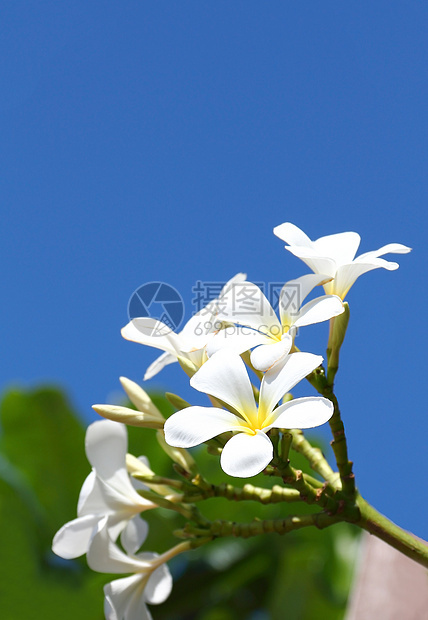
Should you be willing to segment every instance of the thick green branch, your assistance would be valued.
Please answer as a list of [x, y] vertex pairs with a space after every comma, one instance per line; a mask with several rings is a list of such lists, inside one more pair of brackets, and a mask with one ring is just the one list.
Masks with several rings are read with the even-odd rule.
[[189, 482], [184, 493], [183, 500], [185, 503], [190, 502], [195, 502], [214, 497], [223, 497], [229, 500], [236, 501], [245, 501], [250, 500], [259, 502], [265, 504], [300, 501], [300, 496], [299, 492], [293, 489], [286, 489], [278, 485], [274, 485], [270, 490], [247, 483], [242, 488], [226, 483], [218, 485], [211, 484], [199, 474], [191, 478], [186, 471], [186, 477]]
[[296, 516], [289, 516], [282, 519], [256, 520], [249, 523], [239, 523], [228, 521], [219, 520], [211, 523], [209, 529], [201, 528], [195, 528], [188, 525], [184, 528], [175, 532], [175, 535], [184, 538], [188, 538], [196, 536], [204, 536], [225, 537], [230, 536], [246, 538], [268, 533], [275, 533], [283, 535], [292, 531], [312, 526], [319, 529], [323, 529], [342, 520], [339, 516], [329, 515], [323, 511], [317, 514]]
[[351, 497], [355, 495], [355, 477], [352, 470], [353, 463], [349, 459], [344, 425], [342, 421], [339, 407], [337, 399], [331, 387], [327, 385], [322, 394], [334, 404], [334, 411], [333, 415], [329, 421], [329, 423], [333, 437], [333, 441], [331, 443], [335, 456], [339, 472], [342, 485], [342, 489], [344, 494]]
[[396, 525], [376, 510], [360, 496], [357, 497], [357, 504], [360, 510], [360, 520], [355, 524], [379, 538], [405, 555], [427, 568], [428, 568], [428, 543], [418, 539], [412, 534], [404, 530]]
[[268, 504], [286, 502], [294, 502], [301, 501], [300, 492], [294, 489], [286, 489], [278, 485], [274, 485], [271, 490], [254, 486], [250, 484], [245, 484], [242, 488], [234, 486], [230, 484], [223, 483], [219, 485], [210, 485], [210, 489], [202, 490], [200, 494], [196, 496], [189, 495], [187, 496], [190, 501], [197, 501], [211, 497], [222, 497], [234, 501], [245, 501], [249, 500], [256, 501], [263, 504]]

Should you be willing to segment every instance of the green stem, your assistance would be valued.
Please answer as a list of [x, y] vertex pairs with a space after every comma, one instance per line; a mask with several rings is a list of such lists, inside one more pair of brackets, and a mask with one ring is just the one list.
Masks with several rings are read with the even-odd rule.
[[333, 390], [333, 386], [328, 382], [325, 373], [324, 369], [321, 365], [311, 373], [306, 378], [315, 388], [320, 394], [331, 401], [334, 407], [334, 412], [332, 417], [329, 422], [333, 437], [331, 444], [334, 452], [342, 486], [343, 492], [346, 496], [354, 497], [356, 492], [355, 485], [355, 477], [352, 470], [353, 463], [349, 460], [344, 425], [342, 421], [338, 401]]
[[292, 432], [290, 431], [283, 431], [281, 439], [281, 453], [280, 457], [282, 462], [288, 462], [289, 452], [292, 445], [293, 437]]
[[184, 499], [188, 498], [191, 502], [206, 499], [209, 497], [222, 497], [232, 501], [256, 501], [263, 504], [269, 504], [285, 502], [296, 502], [301, 500], [299, 491], [292, 489], [286, 489], [278, 485], [274, 485], [271, 490], [254, 486], [250, 484], [246, 484], [241, 488], [225, 483], [218, 485], [211, 485], [211, 489], [201, 490], [201, 493], [195, 497], [191, 495], [185, 497]]
[[228, 521], [217, 521], [212, 523], [210, 530], [211, 534], [217, 537], [232, 536], [246, 538], [268, 533], [274, 533], [283, 534], [306, 527], [314, 526], [319, 529], [323, 529], [339, 521], [341, 517], [332, 516], [323, 512], [317, 514], [296, 516], [289, 516], [282, 519], [277, 519], [258, 521], [256, 520], [250, 523], [236, 523]]
[[293, 440], [292, 448], [297, 452], [303, 455], [308, 461], [312, 469], [324, 478], [332, 487], [337, 489], [338, 484], [338, 475], [332, 469], [323, 455], [321, 450], [312, 446], [310, 442], [305, 437], [301, 430], [291, 430], [290, 433], [292, 434]]
[[327, 385], [322, 394], [333, 403], [334, 409], [333, 416], [330, 418], [329, 423], [333, 437], [331, 444], [334, 452], [341, 480], [343, 492], [346, 496], [354, 497], [356, 492], [355, 483], [355, 477], [352, 470], [353, 463], [349, 459], [344, 425], [341, 416], [337, 399], [331, 387]]
[[379, 538], [405, 555], [427, 568], [428, 568], [428, 543], [418, 539], [412, 534], [404, 530], [392, 522], [374, 508], [359, 495], [357, 501], [361, 517], [355, 524], [360, 527]]
[[185, 518], [203, 525], [205, 525], [208, 521], [199, 511], [194, 505], [190, 504], [182, 505], [178, 503], [174, 503], [169, 501], [165, 498], [158, 496], [157, 494], [150, 491], [143, 490], [139, 490], [138, 494], [154, 503], [159, 507], [168, 509], [178, 513], [185, 517]]
[[339, 502], [335, 499], [331, 497], [326, 493], [326, 489], [321, 482], [309, 476], [303, 474], [301, 470], [295, 470], [288, 462], [284, 463], [277, 459], [272, 462], [275, 474], [281, 477], [285, 484], [292, 486], [299, 491], [301, 499], [309, 504], [316, 504], [323, 507], [329, 514], [335, 514], [338, 510], [340, 506]]

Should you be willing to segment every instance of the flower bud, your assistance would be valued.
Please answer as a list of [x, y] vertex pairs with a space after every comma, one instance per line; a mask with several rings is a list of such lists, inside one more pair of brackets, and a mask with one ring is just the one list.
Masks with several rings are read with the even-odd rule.
[[141, 412], [149, 414], [154, 418], [156, 418], [160, 421], [165, 420], [158, 408], [155, 406], [150, 397], [138, 384], [124, 377], [120, 377], [121, 384], [129, 399], [136, 408]]
[[166, 399], [178, 410], [180, 410], [185, 408], [190, 407], [190, 404], [179, 396], [173, 393], [167, 392], [165, 394]]
[[193, 458], [187, 450], [182, 448], [173, 447], [166, 443], [165, 438], [164, 431], [160, 429], [157, 433], [157, 438], [159, 443], [162, 448], [166, 453], [173, 461], [179, 465], [186, 471], [190, 473], [195, 473], [197, 469], [196, 463]]
[[346, 301], [343, 305], [345, 309], [343, 313], [331, 319], [330, 324], [330, 328], [329, 339], [327, 347], [328, 380], [332, 382], [339, 366], [339, 352], [344, 340], [350, 316], [349, 305]]
[[158, 429], [162, 429], [165, 421], [159, 412], [155, 415], [148, 413], [137, 411], [126, 407], [114, 405], [106, 405], [99, 404], [91, 406], [97, 413], [105, 418], [128, 425], [149, 428]]

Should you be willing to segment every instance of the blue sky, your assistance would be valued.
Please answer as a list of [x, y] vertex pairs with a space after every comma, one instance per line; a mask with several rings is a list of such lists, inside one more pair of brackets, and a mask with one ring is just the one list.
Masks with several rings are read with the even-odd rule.
[[[223, 282], [240, 270], [257, 282], [284, 282], [307, 272], [302, 262], [287, 253], [271, 228], [290, 220], [314, 238], [348, 229], [362, 235], [361, 252], [374, 249], [393, 241], [414, 247], [412, 254], [398, 257], [401, 267], [397, 272], [376, 271], [362, 277], [350, 292], [351, 320], [337, 384], [359, 486], [365, 496], [397, 523], [428, 538], [424, 495], [427, 421], [424, 390], [427, 298], [425, 282], [428, 178], [427, 123], [428, 6], [421, 2], [333, 3], [272, 1], [268, 3], [249, 1], [81, 2], [16, 2], [3, 5], [0, 78], [1, 245], [3, 308], [1, 387], [56, 382], [65, 387], [84, 418], [92, 420], [91, 403], [107, 401], [119, 388], [119, 374], [140, 381], [157, 351], [122, 340], [119, 329], [127, 322], [127, 303], [132, 292], [147, 281], [164, 281], [177, 288], [185, 301], [187, 319], [191, 313], [192, 287], [197, 280]], [[148, 385], [194, 397], [183, 373], [173, 364]], [[327, 326], [318, 326], [302, 334], [309, 351], [324, 353]]]

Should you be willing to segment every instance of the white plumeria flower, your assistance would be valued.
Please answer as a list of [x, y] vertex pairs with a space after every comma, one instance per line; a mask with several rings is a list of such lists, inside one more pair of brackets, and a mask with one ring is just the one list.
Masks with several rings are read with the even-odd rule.
[[155, 504], [141, 497], [135, 489], [128, 474], [126, 465], [127, 443], [128, 445], [126, 426], [107, 420], [101, 420], [90, 425], [87, 430], [85, 444], [87, 457], [93, 468], [83, 485], [80, 493], [77, 512], [79, 517], [65, 524], [55, 535], [52, 547], [54, 553], [66, 559], [76, 558], [87, 552], [95, 530], [100, 521], [107, 517], [107, 524], [111, 537], [115, 540], [134, 518], [140, 521], [139, 513], [157, 507]]
[[244, 362], [235, 352], [222, 350], [213, 355], [191, 379], [191, 385], [198, 390], [219, 399], [232, 407], [238, 414], [215, 407], [192, 406], [175, 413], [166, 421], [164, 429], [167, 443], [173, 446], [185, 448], [196, 446], [224, 432], [232, 431], [237, 433], [225, 444], [221, 456], [221, 466], [225, 473], [235, 477], [249, 477], [258, 474], [269, 464], [273, 457], [273, 445], [266, 433], [272, 428], [312, 428], [328, 422], [333, 413], [333, 406], [330, 401], [321, 397], [298, 398], [274, 408], [280, 399], [301, 380], [321, 364], [322, 357], [307, 353], [294, 353], [284, 358], [264, 375], [261, 384], [258, 409], [255, 401], [251, 384]]
[[235, 327], [228, 327], [217, 333], [207, 346], [207, 352], [209, 356], [222, 348], [231, 348], [239, 354], [257, 345], [251, 355], [251, 363], [257, 370], [265, 371], [289, 353], [292, 346], [295, 330], [300, 327], [324, 321], [339, 315], [345, 310], [340, 298], [334, 295], [325, 295], [315, 299], [300, 307], [303, 301], [315, 286], [322, 284], [331, 278], [321, 275], [309, 274], [286, 283], [280, 292], [279, 301], [280, 320], [278, 319], [273, 308], [259, 287], [250, 282], [236, 283], [223, 298], [224, 306], [218, 316], [221, 320], [235, 323]]
[[150, 379], [162, 370], [165, 366], [180, 360], [186, 364], [194, 373], [208, 358], [204, 347], [218, 328], [218, 322], [217, 317], [222, 298], [235, 282], [243, 282], [246, 278], [246, 274], [238, 273], [228, 281], [221, 291], [219, 297], [209, 302], [207, 306], [191, 317], [179, 334], [174, 332], [170, 328], [159, 320], [149, 317], [134, 318], [121, 331], [122, 336], [128, 340], [163, 350], [165, 352], [160, 356], [148, 367], [144, 376], [144, 380]]
[[355, 258], [360, 242], [360, 236], [355, 232], [345, 232], [322, 237], [313, 241], [301, 230], [296, 226], [290, 223], [285, 223], [273, 229], [274, 234], [288, 244], [284, 247], [290, 252], [304, 261], [315, 273], [327, 275], [334, 279], [324, 285], [325, 293], [330, 294], [336, 294], [343, 300], [351, 287], [359, 276], [367, 272], [380, 267], [390, 270], [395, 270], [399, 267], [398, 263], [387, 261], [379, 257], [385, 254], [392, 253], [404, 254], [410, 252], [411, 248], [401, 244], [393, 243], [384, 246], [375, 251], [367, 252]]
[[168, 598], [172, 588], [172, 578], [168, 568], [164, 563], [169, 558], [167, 553], [163, 556], [153, 553], [142, 553], [135, 555], [147, 536], [147, 525], [141, 520], [133, 530], [129, 530], [126, 536], [122, 535], [121, 541], [126, 553], [117, 547], [109, 535], [107, 521], [103, 520], [98, 525], [87, 555], [87, 561], [90, 568], [95, 571], [100, 572], [124, 574], [134, 573], [130, 576], [115, 580], [104, 587], [105, 600], [104, 609], [106, 620], [151, 620], [152, 617], [145, 603], [154, 604], [160, 604]]

